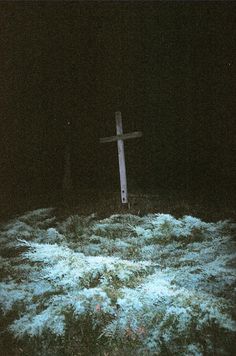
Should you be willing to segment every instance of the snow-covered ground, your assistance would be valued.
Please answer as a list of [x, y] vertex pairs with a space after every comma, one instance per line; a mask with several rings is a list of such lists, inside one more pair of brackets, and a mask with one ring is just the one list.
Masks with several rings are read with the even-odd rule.
[[217, 223], [207, 223], [190, 216], [178, 219], [166, 214], [154, 214], [141, 217], [127, 214], [115, 215], [100, 221], [93, 215], [87, 217], [71, 216], [64, 220], [56, 218], [54, 209], [40, 209], [25, 214], [1, 226], [0, 238], [2, 277], [0, 285], [0, 303], [6, 328], [2, 332], [10, 331], [17, 338], [41, 336], [46, 332], [56, 336], [63, 335], [70, 326], [71, 320], [81, 321], [80, 333], [85, 319], [100, 332], [96, 342], [107, 340], [107, 345], [117, 345], [131, 344], [135, 354], [166, 355], [233, 355], [233, 341], [236, 335], [235, 307], [236, 287], [235, 259], [236, 255], [234, 236], [236, 224], [229, 221], [221, 221]]

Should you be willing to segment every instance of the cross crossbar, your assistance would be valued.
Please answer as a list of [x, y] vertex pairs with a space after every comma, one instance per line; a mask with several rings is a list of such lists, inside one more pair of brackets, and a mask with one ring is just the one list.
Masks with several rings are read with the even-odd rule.
[[137, 138], [142, 136], [142, 132], [140, 131], [135, 131], [135, 132], [113, 136], [108, 137], [100, 138], [100, 143], [115, 142], [119, 140], [123, 140]]

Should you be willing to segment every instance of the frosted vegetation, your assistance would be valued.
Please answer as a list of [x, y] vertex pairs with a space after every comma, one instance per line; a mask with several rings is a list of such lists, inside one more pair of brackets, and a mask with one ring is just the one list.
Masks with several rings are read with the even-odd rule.
[[[40, 209], [26, 214], [1, 226], [1, 266], [0, 301], [4, 326], [1, 335], [10, 334], [35, 348], [33, 354], [56, 355], [102, 354], [113, 355], [233, 355], [234, 343], [236, 332], [235, 312], [236, 289], [234, 223], [229, 221], [222, 221], [215, 223], [207, 223], [190, 216], [178, 219], [166, 214], [154, 214], [141, 217], [132, 215], [115, 215], [99, 221], [94, 214], [88, 217], [72, 216], [65, 219], [56, 217], [54, 209]], [[41, 352], [36, 348], [41, 344]], [[56, 347], [51, 340], [56, 340]]]

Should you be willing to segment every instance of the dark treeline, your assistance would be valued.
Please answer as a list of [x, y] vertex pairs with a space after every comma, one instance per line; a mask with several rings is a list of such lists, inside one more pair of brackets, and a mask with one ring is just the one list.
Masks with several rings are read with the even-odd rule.
[[8, 3], [1, 2], [1, 30], [0, 38], [1, 54], [1, 117], [0, 121], [1, 137], [1, 199], [9, 200], [21, 195], [27, 196], [61, 190], [67, 121], [71, 123], [72, 178], [77, 189], [117, 189], [119, 185], [116, 144], [99, 145], [99, 137], [115, 134], [114, 111], [122, 110], [124, 131], [143, 130], [143, 138], [126, 143], [127, 166], [130, 188], [144, 191], [177, 190], [193, 195], [206, 195], [211, 199], [232, 197], [235, 192], [235, 88], [235, 23], [234, 18], [235, 4], [229, 2], [163, 3], [155, 2], [53, 3]]

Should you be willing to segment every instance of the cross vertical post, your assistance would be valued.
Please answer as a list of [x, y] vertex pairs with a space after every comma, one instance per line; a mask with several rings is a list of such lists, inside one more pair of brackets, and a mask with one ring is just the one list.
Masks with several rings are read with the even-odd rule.
[[138, 138], [142, 136], [142, 132], [138, 131], [133, 132], [129, 133], [123, 133], [122, 120], [121, 112], [117, 111], [115, 114], [116, 126], [116, 136], [113, 136], [100, 138], [100, 143], [117, 142], [118, 153], [119, 167], [120, 178], [121, 200], [122, 204], [127, 204], [128, 202], [127, 182], [126, 173], [125, 157], [124, 148], [124, 140], [136, 138]]
[[[127, 182], [126, 173], [125, 157], [124, 148], [124, 142], [122, 139], [118, 139], [117, 141], [118, 155], [119, 164], [120, 182], [121, 196], [121, 200], [123, 204], [127, 204], [128, 202]], [[122, 135], [123, 133], [122, 120], [121, 112], [117, 111], [115, 114], [116, 124], [116, 131], [117, 135]]]

